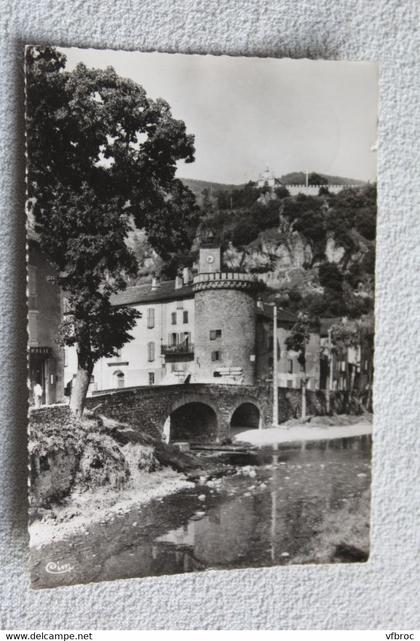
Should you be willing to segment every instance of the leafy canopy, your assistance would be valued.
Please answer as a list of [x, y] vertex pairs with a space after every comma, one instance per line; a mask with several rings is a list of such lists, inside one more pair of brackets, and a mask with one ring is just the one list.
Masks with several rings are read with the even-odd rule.
[[65, 293], [71, 314], [62, 325], [62, 339], [65, 344], [77, 343], [80, 362], [89, 369], [99, 357], [113, 355], [128, 339], [138, 313], [132, 308], [115, 308], [111, 303], [112, 294], [126, 287], [127, 279], [138, 271], [135, 256], [125, 241], [132, 226], [145, 227], [158, 251], [169, 255], [186, 249], [190, 242], [189, 233], [179, 234], [179, 211], [187, 228], [191, 194], [175, 180], [177, 161], [193, 162], [194, 158], [193, 136], [187, 134], [184, 122], [173, 118], [168, 104], [163, 99], [151, 100], [141, 86], [130, 80], [119, 77], [113, 68], [88, 70], [82, 63], [70, 71], [66, 70], [66, 57], [52, 47], [29, 47], [26, 54], [28, 197], [41, 247], [57, 270], [57, 283]]

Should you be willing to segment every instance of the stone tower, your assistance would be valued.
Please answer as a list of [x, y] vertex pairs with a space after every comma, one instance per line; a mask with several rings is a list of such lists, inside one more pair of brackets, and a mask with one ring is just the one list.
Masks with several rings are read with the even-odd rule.
[[221, 248], [215, 245], [205, 244], [200, 247], [199, 273], [193, 280], [193, 289], [195, 296], [195, 381], [211, 383], [239, 383], [252, 386], [255, 382], [256, 334], [256, 304], [255, 295], [261, 285], [254, 276], [246, 273], [222, 272], [221, 257]]

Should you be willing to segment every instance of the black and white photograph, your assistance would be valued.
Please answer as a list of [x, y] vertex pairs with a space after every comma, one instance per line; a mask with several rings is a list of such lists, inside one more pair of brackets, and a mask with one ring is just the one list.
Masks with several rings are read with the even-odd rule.
[[30, 45], [25, 50], [25, 89], [28, 350], [29, 517], [31, 586], [38, 588], [185, 573], [288, 565], [362, 563], [369, 559], [371, 459], [373, 408], [378, 66], [374, 63], [102, 50]]

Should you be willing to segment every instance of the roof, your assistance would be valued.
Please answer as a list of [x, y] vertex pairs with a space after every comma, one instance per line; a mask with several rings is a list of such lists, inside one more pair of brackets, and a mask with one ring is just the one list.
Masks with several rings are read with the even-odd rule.
[[[277, 318], [278, 322], [295, 323], [297, 320], [297, 316], [291, 312], [285, 310], [280, 307], [277, 307]], [[272, 321], [273, 319], [273, 306], [268, 304], [263, 303], [263, 308], [259, 307], [257, 309], [257, 315], [268, 319]]]
[[136, 286], [128, 287], [127, 289], [116, 294], [111, 297], [111, 303], [116, 306], [134, 304], [138, 303], [159, 302], [189, 298], [193, 298], [192, 284], [185, 285], [175, 290], [175, 280], [160, 282], [157, 288], [152, 290], [152, 282]]

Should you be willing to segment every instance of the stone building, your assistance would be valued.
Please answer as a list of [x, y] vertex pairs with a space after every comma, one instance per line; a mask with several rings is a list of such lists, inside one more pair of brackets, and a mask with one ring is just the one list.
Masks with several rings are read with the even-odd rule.
[[[187, 268], [175, 280], [160, 282], [155, 279], [150, 283], [128, 288], [113, 298], [113, 304], [134, 306], [142, 315], [132, 332], [133, 340], [124, 345], [117, 357], [101, 359], [95, 366], [89, 392], [145, 385], [169, 385], [183, 382], [251, 385], [272, 379], [272, 353], [273, 327], [272, 308], [256, 302], [261, 284], [253, 274], [223, 271], [220, 247], [209, 243], [201, 245], [198, 272], [194, 277]], [[296, 319], [295, 315], [280, 311], [278, 324], [279, 356], [279, 386], [299, 388], [302, 376], [296, 359], [286, 354], [285, 341]], [[319, 388], [319, 332], [314, 328], [307, 351], [307, 375], [310, 379], [309, 389]], [[74, 347], [67, 351], [65, 382], [71, 381], [77, 370], [77, 359]]]
[[33, 392], [34, 387], [38, 382], [43, 389], [42, 404], [50, 404], [64, 401], [64, 350], [56, 343], [59, 326], [62, 316], [62, 299], [60, 291], [51, 281], [54, 271], [42, 251], [33, 227], [28, 225], [28, 263], [27, 267], [28, 287], [28, 374], [29, 399], [30, 403], [34, 403]]
[[213, 245], [204, 245], [200, 251], [199, 274], [194, 278], [193, 289], [195, 296], [195, 377], [198, 382], [231, 382], [252, 385], [256, 379], [256, 294], [260, 284], [252, 274], [222, 271], [221, 258], [221, 248]]
[[[320, 378], [320, 339], [319, 328], [315, 323], [311, 328], [309, 341], [306, 347], [306, 372], [299, 362], [296, 354], [288, 351], [285, 340], [290, 336], [293, 325], [297, 322], [297, 318], [294, 314], [278, 307], [277, 316], [277, 333], [278, 387], [300, 388], [302, 379], [307, 378], [307, 389], [319, 390]], [[273, 307], [258, 301], [257, 310], [257, 380], [262, 383], [272, 381], [273, 377], [273, 361], [274, 357], [273, 342]]]

